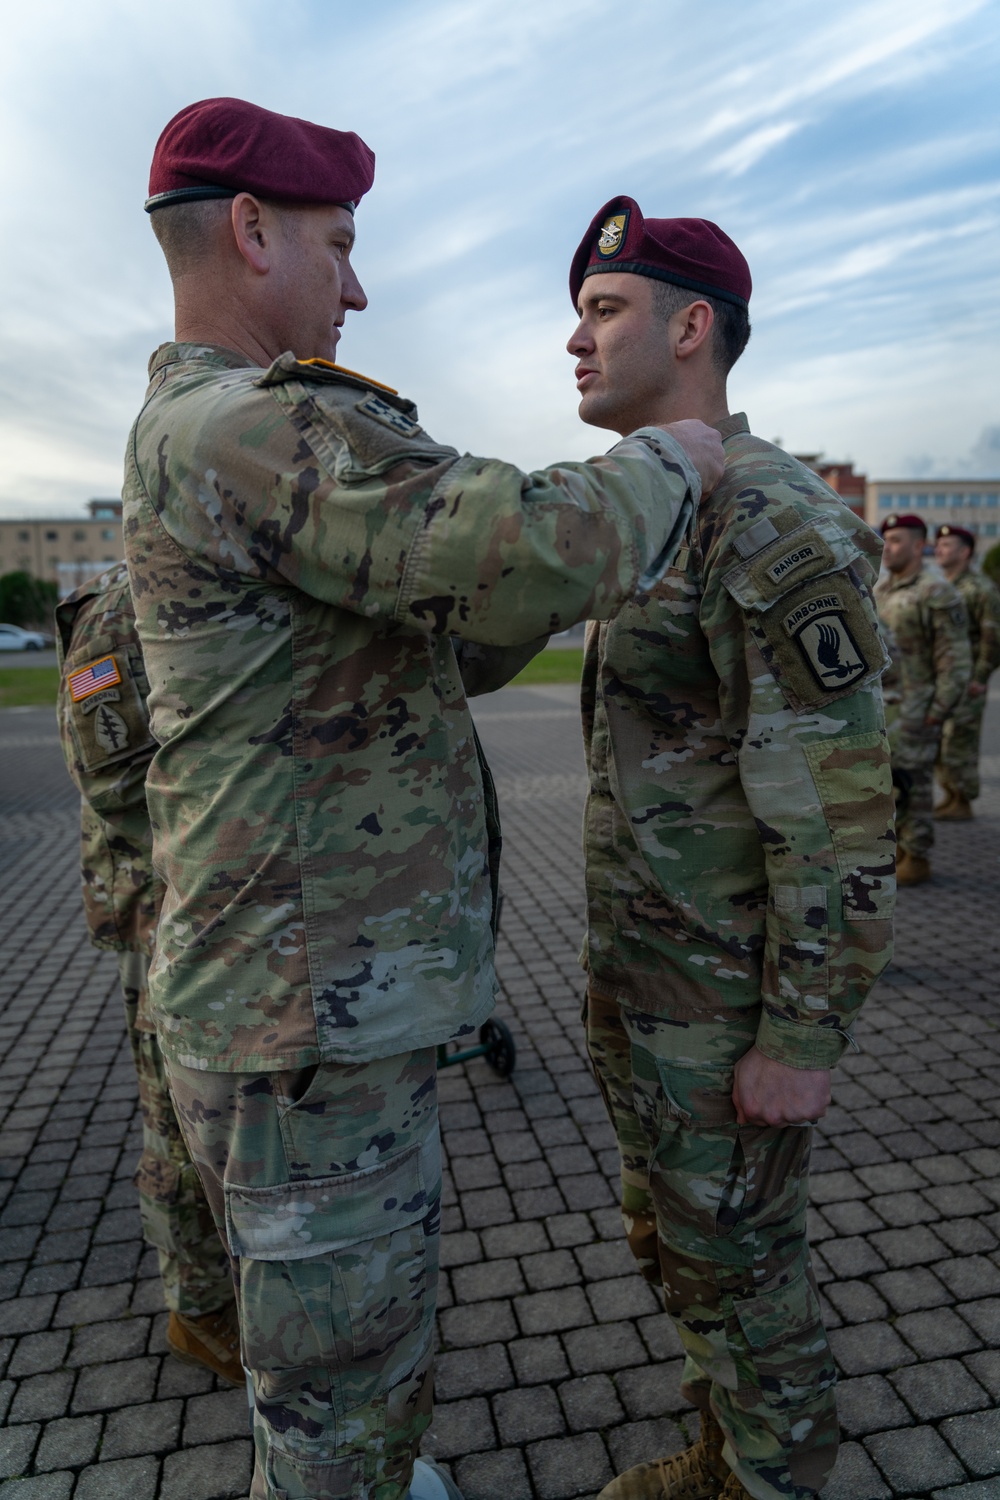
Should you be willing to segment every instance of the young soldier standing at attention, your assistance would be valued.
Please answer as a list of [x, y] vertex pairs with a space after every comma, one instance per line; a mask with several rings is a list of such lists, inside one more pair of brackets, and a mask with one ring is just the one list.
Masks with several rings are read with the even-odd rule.
[[585, 824], [589, 1049], [620, 1147], [625, 1231], [644, 1275], [661, 1289], [686, 1351], [684, 1393], [701, 1410], [701, 1438], [689, 1451], [631, 1468], [603, 1490], [603, 1500], [788, 1500], [817, 1493], [832, 1471], [838, 1440], [833, 1369], [810, 1266], [805, 1224], [810, 1127], [830, 1102], [830, 1078], [862, 1001], [890, 956], [894, 860], [890, 771], [878, 678], [885, 664], [871, 592], [880, 550], [877, 538], [813, 472], [750, 432], [745, 416], [728, 414], [726, 376], [749, 337], [750, 270], [736, 245], [703, 219], [645, 220], [635, 201], [621, 196], [600, 209], [576, 253], [569, 284], [581, 320], [572, 340], [583, 421], [624, 433], [637, 422], [696, 415], [720, 431], [727, 471], [711, 498], [701, 504], [672, 567], [609, 622], [589, 625], [582, 701], [590, 784]]
[[981, 732], [990, 676], [1000, 664], [1000, 595], [992, 581], [971, 567], [977, 539], [971, 531], [947, 523], [937, 528], [934, 556], [945, 576], [961, 595], [966, 608], [971, 656], [971, 676], [965, 692], [943, 722], [936, 774], [947, 796], [934, 812], [935, 818], [948, 821], [965, 821], [974, 817], [972, 805], [980, 793], [979, 764]]

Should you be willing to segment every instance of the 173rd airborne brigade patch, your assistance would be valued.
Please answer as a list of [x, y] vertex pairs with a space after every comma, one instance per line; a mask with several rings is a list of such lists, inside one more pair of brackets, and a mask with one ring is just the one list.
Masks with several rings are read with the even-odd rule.
[[622, 249], [625, 242], [630, 210], [625, 210], [607, 218], [601, 228], [596, 248], [598, 256], [604, 259], [614, 258]]

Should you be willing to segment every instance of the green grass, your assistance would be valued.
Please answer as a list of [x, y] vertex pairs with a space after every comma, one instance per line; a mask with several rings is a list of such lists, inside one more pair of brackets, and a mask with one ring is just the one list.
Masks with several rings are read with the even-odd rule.
[[0, 668], [0, 708], [55, 705], [59, 680], [59, 668], [54, 666], [40, 667]]
[[539, 653], [509, 684], [516, 686], [563, 683], [580, 683], [583, 661], [583, 648], [553, 648]]

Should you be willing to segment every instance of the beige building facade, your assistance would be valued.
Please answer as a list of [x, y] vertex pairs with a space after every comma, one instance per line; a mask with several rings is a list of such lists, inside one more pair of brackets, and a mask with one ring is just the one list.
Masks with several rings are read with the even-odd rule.
[[937, 526], [946, 523], [962, 526], [980, 538], [979, 551], [985, 551], [1000, 538], [1000, 480], [938, 479], [870, 480], [867, 486], [865, 519], [877, 530], [889, 513], [913, 513], [923, 518], [933, 539]]
[[124, 559], [121, 499], [95, 499], [87, 503], [87, 514], [72, 518], [34, 519], [0, 519], [0, 574], [23, 570], [37, 578], [56, 583], [61, 598], [112, 563]]

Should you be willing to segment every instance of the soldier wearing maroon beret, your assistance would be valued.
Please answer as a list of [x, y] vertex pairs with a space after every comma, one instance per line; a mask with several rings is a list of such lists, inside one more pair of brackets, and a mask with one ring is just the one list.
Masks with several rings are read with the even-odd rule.
[[694, 415], [718, 428], [726, 450], [727, 474], [694, 516], [673, 566], [609, 621], [588, 626], [582, 709], [590, 782], [585, 823], [589, 1050], [619, 1145], [625, 1232], [642, 1272], [662, 1292], [686, 1352], [683, 1392], [701, 1411], [701, 1438], [683, 1453], [636, 1465], [605, 1487], [601, 1500], [795, 1500], [820, 1491], [834, 1466], [838, 1439], [833, 1366], [811, 1273], [805, 1224], [810, 1126], [828, 1107], [831, 1075], [862, 1002], [890, 956], [894, 856], [890, 775], [879, 679], [885, 663], [872, 596], [880, 552], [878, 539], [809, 468], [751, 434], [745, 416], [728, 412], [727, 377], [749, 338], [750, 270], [734, 240], [707, 219], [646, 219], [634, 199], [619, 196], [600, 208], [574, 256], [569, 287], [580, 321], [571, 339], [583, 421], [624, 433], [635, 423]]
[[979, 762], [981, 733], [990, 676], [1000, 664], [1000, 595], [991, 580], [972, 566], [977, 538], [970, 530], [949, 523], [937, 527], [934, 558], [950, 583], [960, 592], [966, 608], [971, 656], [971, 676], [964, 694], [943, 721], [936, 768], [937, 778], [945, 792], [945, 798], [935, 809], [934, 818], [947, 821], [969, 821], [974, 815], [973, 804], [980, 792]]
[[494, 1006], [494, 919], [498, 830], [461, 677], [465, 647], [517, 647], [530, 656], [534, 637], [613, 610], [667, 564], [694, 506], [723, 470], [720, 438], [700, 422], [641, 428], [598, 463], [570, 463], [529, 474], [501, 461], [463, 456], [425, 433], [412, 401], [334, 362], [345, 317], [367, 305], [353, 262], [356, 210], [373, 183], [374, 154], [356, 135], [273, 113], [237, 99], [208, 99], [182, 110], [165, 128], [154, 154], [146, 206], [175, 286], [176, 339], [153, 354], [147, 398], [129, 439], [124, 495], [127, 558], [156, 746], [146, 781], [155, 864], [166, 886], [148, 992], [182, 1129], [235, 1268], [242, 1350], [255, 1392], [253, 1500], [445, 1500], [459, 1496], [448, 1476], [414, 1455], [430, 1419], [441, 1178], [435, 1079], [436, 1047], [477, 1032]]

